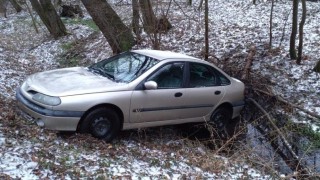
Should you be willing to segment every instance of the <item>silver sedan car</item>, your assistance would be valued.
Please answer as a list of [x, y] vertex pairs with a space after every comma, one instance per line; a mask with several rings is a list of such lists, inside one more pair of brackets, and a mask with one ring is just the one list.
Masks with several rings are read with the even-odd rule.
[[122, 130], [195, 122], [209, 122], [219, 131], [224, 131], [230, 120], [238, 116], [244, 105], [244, 84], [240, 81], [229, 76], [211, 63], [189, 56], [168, 51], [148, 50], [135, 50], [125, 52], [96, 63], [88, 67], [78, 67], [59, 69], [41, 72], [29, 76], [17, 90], [16, 95], [18, 105], [26, 117], [35, 121], [37, 125], [48, 129], [62, 131], [75, 131], [92, 134], [94, 137], [110, 141]]

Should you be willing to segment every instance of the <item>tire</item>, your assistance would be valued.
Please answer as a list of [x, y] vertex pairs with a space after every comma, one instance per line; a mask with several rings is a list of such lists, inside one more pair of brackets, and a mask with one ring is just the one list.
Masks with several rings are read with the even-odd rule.
[[216, 134], [220, 139], [225, 140], [229, 139], [233, 134], [234, 127], [231, 127], [233, 123], [231, 123], [232, 118], [232, 114], [228, 109], [224, 108], [217, 108], [212, 114], [210, 118], [210, 125], [212, 125], [215, 136]]
[[89, 133], [94, 137], [100, 139], [102, 139], [108, 142], [112, 141], [117, 135], [119, 132], [121, 128], [121, 122], [119, 117], [117, 113], [113, 110], [109, 108], [98, 108], [91, 111], [86, 115], [84, 119], [80, 125], [80, 129], [79, 129], [81, 133]]

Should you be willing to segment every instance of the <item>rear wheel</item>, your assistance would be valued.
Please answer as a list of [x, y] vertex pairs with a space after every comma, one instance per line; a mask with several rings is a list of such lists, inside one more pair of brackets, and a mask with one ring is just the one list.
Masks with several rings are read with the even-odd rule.
[[109, 108], [98, 108], [89, 112], [84, 119], [81, 124], [79, 129], [81, 133], [89, 133], [93, 136], [97, 138], [102, 139], [108, 142], [109, 142], [114, 139], [120, 130], [121, 127], [119, 115], [113, 110]]
[[231, 137], [233, 133], [234, 128], [232, 127], [231, 127], [233, 123], [231, 123], [232, 115], [232, 114], [229, 109], [223, 108], [217, 108], [212, 114], [210, 118], [210, 125], [212, 125], [215, 136], [216, 134], [220, 139], [225, 140]]

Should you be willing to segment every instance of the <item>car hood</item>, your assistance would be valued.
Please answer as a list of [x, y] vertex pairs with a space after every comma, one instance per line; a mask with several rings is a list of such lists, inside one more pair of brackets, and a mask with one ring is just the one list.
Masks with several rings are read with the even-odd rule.
[[126, 90], [128, 87], [128, 85], [124, 83], [118, 83], [111, 80], [107, 78], [91, 72], [86, 68], [82, 67], [76, 67], [70, 68], [59, 69], [41, 72], [32, 75], [28, 77], [25, 84], [22, 88], [26, 91], [34, 91], [42, 93], [47, 95], [54, 96], [64, 96], [82, 94], [103, 92], [110, 91], [117, 91]]

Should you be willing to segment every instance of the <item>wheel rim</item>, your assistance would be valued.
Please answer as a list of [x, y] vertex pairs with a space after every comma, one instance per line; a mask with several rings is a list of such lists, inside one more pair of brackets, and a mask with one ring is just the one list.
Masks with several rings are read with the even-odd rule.
[[105, 117], [100, 117], [94, 120], [93, 121], [91, 126], [92, 132], [95, 136], [99, 137], [103, 137], [104, 136], [110, 131], [111, 125], [110, 121]]

